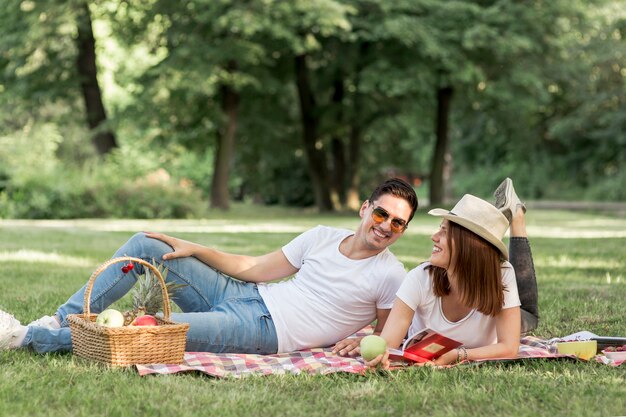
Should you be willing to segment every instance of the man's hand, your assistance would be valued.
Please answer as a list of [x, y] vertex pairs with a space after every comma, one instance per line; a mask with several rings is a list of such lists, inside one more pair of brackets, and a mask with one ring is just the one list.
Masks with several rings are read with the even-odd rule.
[[162, 256], [163, 260], [169, 260], [178, 258], [185, 257], [193, 256], [195, 249], [199, 245], [190, 242], [169, 236], [164, 234], [151, 232], [145, 232], [146, 237], [163, 241], [165, 243], [173, 248], [173, 252], [167, 253]]
[[332, 353], [337, 354], [341, 356], [348, 356], [352, 357], [356, 356], [360, 354], [360, 342], [363, 337], [355, 337], [353, 338], [348, 338], [338, 342], [333, 348]]

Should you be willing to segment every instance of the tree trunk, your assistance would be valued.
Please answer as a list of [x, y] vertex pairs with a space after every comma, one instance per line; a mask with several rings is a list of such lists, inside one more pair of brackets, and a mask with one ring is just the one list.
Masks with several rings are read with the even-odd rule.
[[[230, 174], [231, 165], [234, 153], [237, 125], [239, 97], [239, 93], [229, 86], [224, 85], [221, 87], [222, 109], [225, 118], [224, 127], [219, 130], [217, 137], [217, 143], [214, 161], [214, 170], [211, 187], [211, 207], [224, 210], [228, 210], [230, 205], [230, 196], [228, 187]], [[237, 70], [237, 63], [232, 61], [227, 64], [227, 69], [230, 73]]]
[[362, 203], [359, 191], [360, 185], [360, 177], [359, 172], [361, 156], [362, 133], [364, 124], [362, 120], [363, 108], [363, 96], [360, 90], [360, 76], [366, 65], [366, 55], [371, 46], [371, 42], [362, 42], [359, 47], [358, 55], [356, 60], [355, 77], [354, 81], [355, 93], [353, 97], [353, 106], [350, 127], [348, 153], [346, 175], [346, 197], [345, 208], [352, 210], [358, 210]]
[[[347, 187], [345, 208], [352, 210], [358, 210], [362, 203], [359, 193], [360, 183], [359, 168], [362, 131], [358, 124], [353, 124], [350, 131], [349, 152], [347, 172]], [[355, 100], [359, 100], [356, 97]]]
[[344, 124], [343, 115], [344, 84], [342, 74], [338, 71], [335, 78], [332, 100], [332, 104], [335, 111], [335, 129], [332, 135], [331, 144], [332, 161], [333, 161], [331, 177], [331, 185], [333, 192], [333, 200], [335, 208], [341, 208], [345, 207], [346, 201], [346, 157], [345, 146], [341, 136], [342, 132], [341, 128]]
[[93, 34], [91, 17], [89, 8], [87, 3], [82, 3], [78, 9], [77, 16], [77, 44], [78, 50], [77, 65], [80, 82], [85, 104], [88, 125], [93, 133], [92, 141], [99, 155], [105, 155], [117, 146], [116, 139], [114, 133], [104, 125], [107, 119], [97, 78], [96, 54], [95, 49], [95, 39]]
[[450, 108], [453, 92], [453, 87], [443, 87], [438, 90], [437, 95], [436, 143], [434, 151], [430, 176], [430, 206], [444, 203], [445, 191], [448, 179], [445, 176], [447, 160], [449, 157], [449, 118]]
[[333, 206], [336, 210], [345, 207], [346, 201], [345, 172], [346, 174], [346, 157], [344, 144], [340, 137], [333, 135], [331, 142], [331, 148], [333, 164], [332, 174], [330, 174], [331, 180], [331, 185], [332, 193], [331, 198], [333, 202]]
[[299, 99], [303, 132], [304, 149], [307, 159], [309, 172], [315, 196], [315, 201], [318, 208], [321, 212], [333, 210], [328, 178], [328, 169], [323, 148], [317, 146], [317, 130], [319, 122], [319, 115], [310, 85], [306, 55], [300, 55], [295, 58], [296, 82], [299, 95]]

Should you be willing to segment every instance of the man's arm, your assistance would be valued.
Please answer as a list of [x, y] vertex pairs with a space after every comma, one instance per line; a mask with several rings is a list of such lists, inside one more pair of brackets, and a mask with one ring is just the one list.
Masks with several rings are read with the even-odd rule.
[[146, 232], [147, 237], [160, 240], [172, 247], [174, 251], [163, 255], [163, 260], [170, 260], [178, 258], [192, 256], [229, 276], [249, 282], [265, 282], [288, 277], [299, 271], [288, 260], [281, 249], [261, 256], [251, 256], [232, 254], [184, 240], [158, 233]]
[[[342, 356], [356, 356], [361, 353], [359, 348], [362, 337], [355, 337], [353, 338], [347, 338], [337, 343], [333, 348], [332, 353], [341, 355]], [[379, 335], [381, 333], [385, 323], [390, 313], [390, 309], [376, 309], [376, 318], [377, 322], [374, 330], [374, 334]]]

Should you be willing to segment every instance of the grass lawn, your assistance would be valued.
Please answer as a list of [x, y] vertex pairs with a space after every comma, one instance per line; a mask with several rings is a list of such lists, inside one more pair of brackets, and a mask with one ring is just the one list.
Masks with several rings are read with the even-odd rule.
[[[462, 415], [491, 416], [626, 416], [626, 365], [616, 368], [594, 363], [543, 360], [442, 369], [418, 368], [392, 373], [374, 373], [364, 376], [338, 374], [327, 376], [302, 375], [219, 380], [196, 374], [139, 377], [134, 369], [111, 369], [83, 361], [68, 354], [39, 355], [25, 350], [0, 352], [0, 416], [234, 416], [243, 415], [276, 416], [439, 416]], [[108, 220], [56, 221], [0, 221], [0, 306], [25, 323], [52, 312], [86, 281], [92, 271], [137, 230], [156, 230], [238, 253], [259, 254], [274, 250], [302, 231], [318, 223], [353, 228], [358, 224], [356, 216], [322, 216], [281, 209], [248, 211], [241, 207], [225, 216], [198, 221], [116, 221]], [[626, 336], [626, 219], [603, 215], [537, 210], [529, 212], [528, 220], [539, 283], [541, 323], [534, 335], [547, 338], [588, 330], [598, 334]], [[418, 212], [405, 235], [392, 249], [409, 269], [428, 258], [431, 247], [430, 237], [439, 220]]]

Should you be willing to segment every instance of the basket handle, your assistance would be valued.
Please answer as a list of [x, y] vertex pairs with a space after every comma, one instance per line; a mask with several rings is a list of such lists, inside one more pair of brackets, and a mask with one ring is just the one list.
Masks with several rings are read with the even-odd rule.
[[131, 261], [129, 262], [137, 263], [149, 268], [157, 277], [161, 288], [163, 300], [163, 312], [165, 320], [169, 320], [171, 311], [168, 293], [164, 279], [158, 269], [153, 265], [139, 258], [126, 256], [122, 257], [113, 258], [104, 263], [93, 272], [86, 286], [84, 297], [84, 311], [85, 317], [90, 316], [90, 300], [94, 282], [99, 275], [110, 266], [117, 263]]

